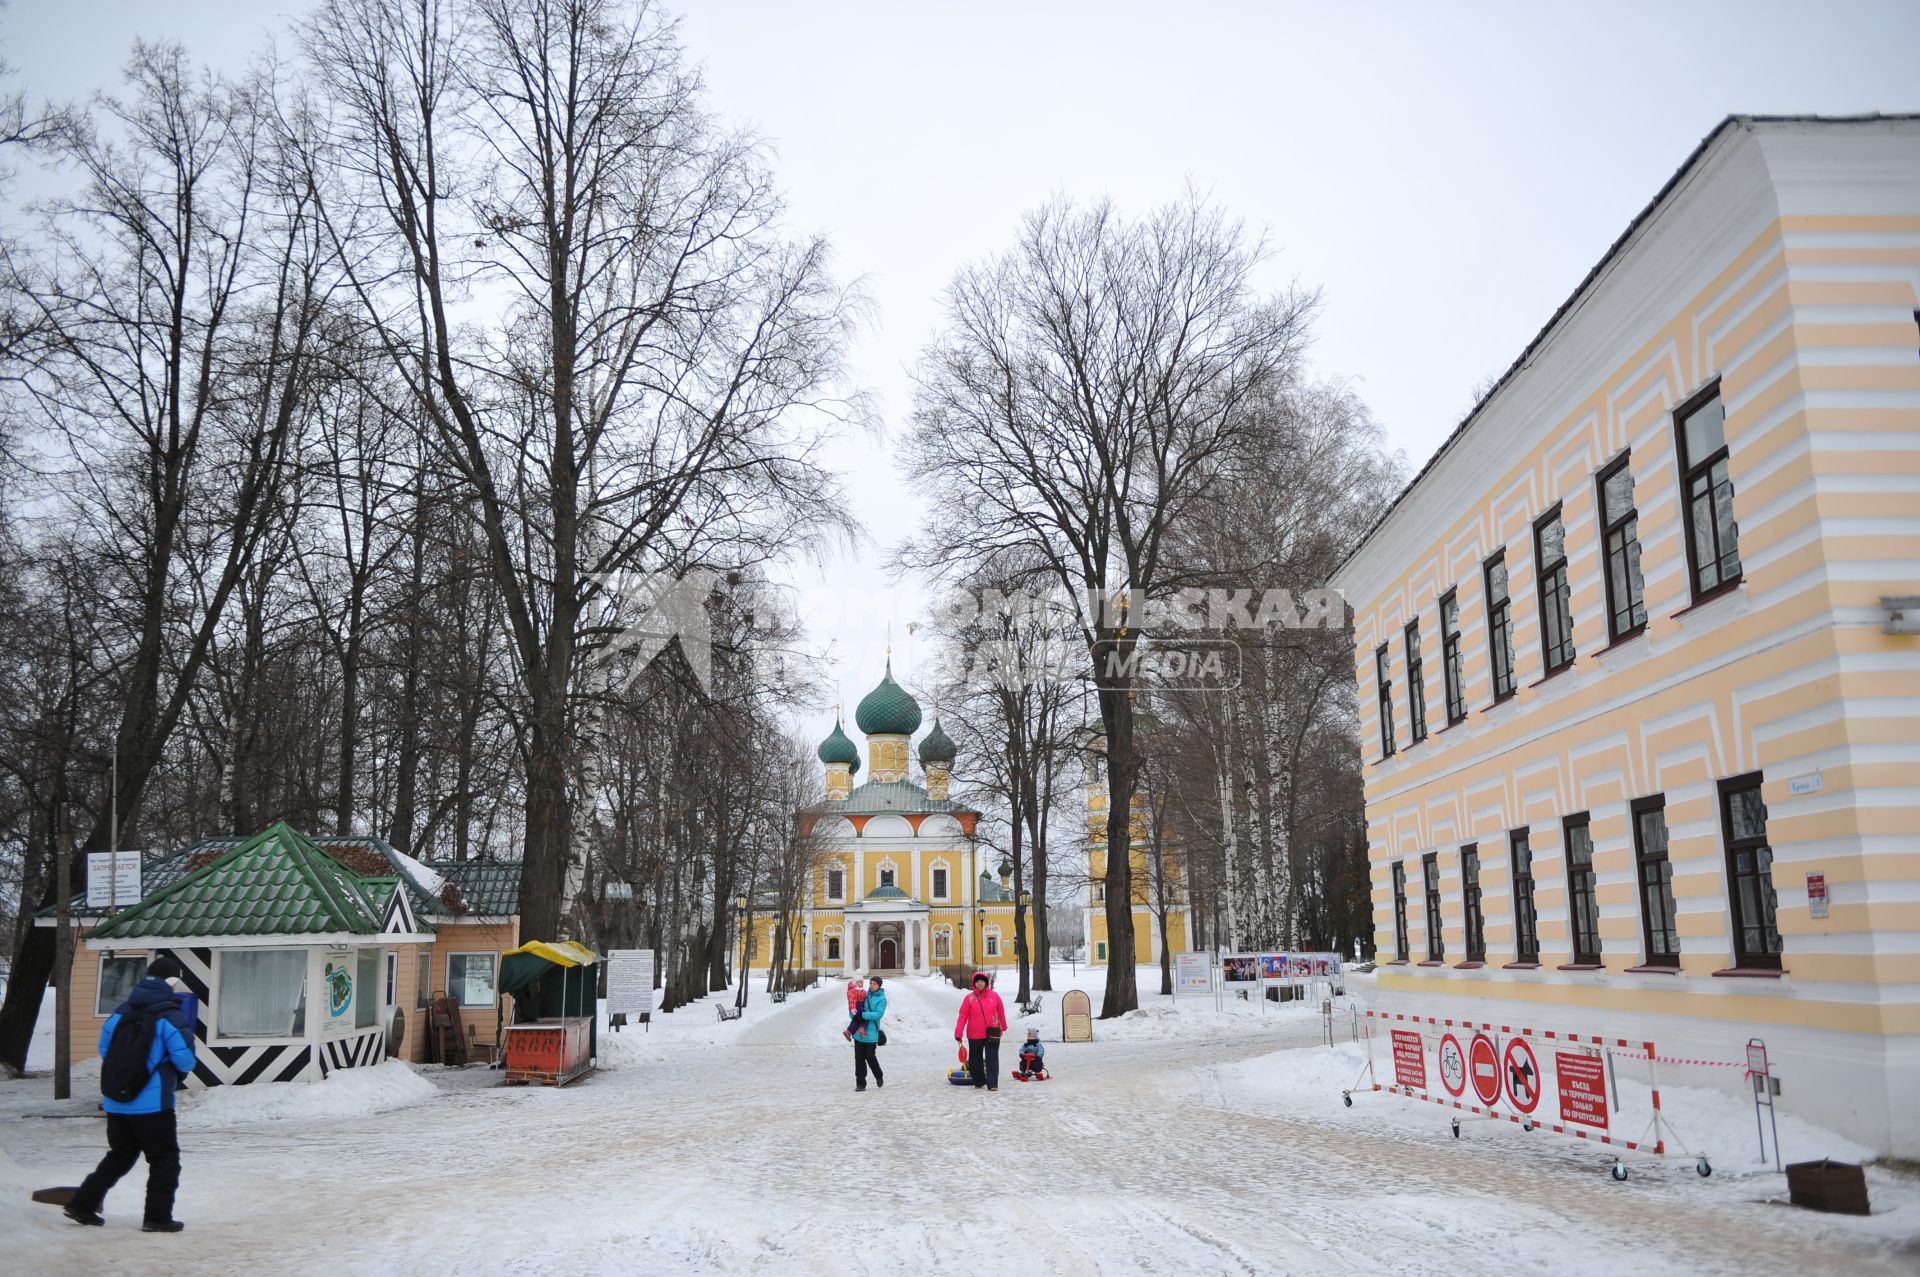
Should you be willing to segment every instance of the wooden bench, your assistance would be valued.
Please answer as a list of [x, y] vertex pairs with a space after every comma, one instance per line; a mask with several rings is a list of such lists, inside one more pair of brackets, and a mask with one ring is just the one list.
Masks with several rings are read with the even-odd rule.
[[1037, 991], [1032, 994], [1030, 1001], [1020, 1004], [1020, 1011], [1022, 1015], [1031, 1015], [1036, 1014], [1040, 1011], [1043, 999], [1043, 993]]
[[739, 1020], [743, 1014], [741, 1008], [720, 1005], [716, 1005], [716, 1011], [720, 1022], [725, 1022]]

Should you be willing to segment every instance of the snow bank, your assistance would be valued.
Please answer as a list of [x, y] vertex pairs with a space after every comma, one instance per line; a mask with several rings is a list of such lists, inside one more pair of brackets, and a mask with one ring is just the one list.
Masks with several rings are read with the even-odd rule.
[[435, 1096], [439, 1089], [404, 1062], [390, 1060], [373, 1067], [335, 1071], [322, 1082], [255, 1083], [241, 1086], [223, 1086], [186, 1093], [179, 1102], [179, 1126], [187, 1130], [203, 1130], [250, 1125], [259, 1122], [341, 1120], [388, 1112], [418, 1104]]

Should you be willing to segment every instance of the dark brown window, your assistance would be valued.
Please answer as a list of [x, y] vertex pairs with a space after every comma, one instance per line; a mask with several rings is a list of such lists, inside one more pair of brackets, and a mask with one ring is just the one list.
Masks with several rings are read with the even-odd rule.
[[1391, 757], [1395, 752], [1392, 692], [1388, 646], [1383, 643], [1376, 650], [1376, 666], [1381, 744], [1384, 757]]
[[1564, 529], [1560, 506], [1556, 506], [1534, 524], [1534, 539], [1537, 589], [1545, 672], [1550, 675], [1566, 668], [1575, 657]]
[[1564, 819], [1563, 828], [1569, 894], [1572, 952], [1574, 964], [1598, 964], [1600, 959], [1601, 948], [1589, 814], [1581, 813]]
[[1724, 430], [1724, 410], [1717, 380], [1675, 413], [1677, 444], [1682, 475], [1684, 518], [1693, 597], [1700, 600], [1736, 585], [1742, 575]]
[[1480, 867], [1477, 844], [1469, 844], [1462, 848], [1461, 859], [1463, 894], [1464, 938], [1467, 961], [1474, 962], [1485, 962], [1484, 920], [1480, 879]]
[[1409, 949], [1405, 871], [1403, 862], [1395, 861], [1392, 867], [1396, 953], [1398, 961], [1405, 962], [1409, 959]]
[[1424, 697], [1424, 671], [1419, 624], [1417, 620], [1408, 625], [1404, 632], [1405, 651], [1408, 670], [1408, 688], [1410, 712], [1410, 732], [1412, 742], [1418, 743], [1427, 737]]
[[1521, 963], [1537, 963], [1539, 956], [1537, 921], [1529, 828], [1524, 827], [1510, 832], [1512, 878], [1512, 893], [1517, 961]]
[[1678, 967], [1680, 950], [1672, 883], [1672, 868], [1668, 852], [1668, 834], [1664, 814], [1664, 795], [1656, 795], [1634, 801], [1631, 806], [1635, 837], [1637, 877], [1643, 927], [1643, 965]]
[[1514, 694], [1514, 659], [1511, 603], [1508, 586], [1508, 575], [1503, 550], [1486, 560], [1483, 569], [1494, 703], [1502, 702]]
[[1771, 871], [1772, 855], [1766, 828], [1767, 811], [1762, 800], [1762, 774], [1752, 773], [1719, 782], [1728, 868], [1732, 926], [1736, 967], [1778, 969], [1781, 964], [1781, 943], [1776, 921], [1777, 905]]
[[1462, 644], [1458, 603], [1455, 590], [1449, 590], [1440, 600], [1444, 693], [1449, 726], [1462, 720], [1467, 714], [1464, 688]]
[[1425, 901], [1427, 960], [1437, 962], [1444, 958], [1444, 942], [1442, 926], [1440, 884], [1437, 852], [1429, 852], [1423, 856], [1423, 881]]
[[1605, 580], [1610, 638], [1617, 641], [1642, 631], [1646, 624], [1640, 543], [1637, 534], [1637, 512], [1629, 453], [1624, 453], [1600, 472], [1597, 482], [1605, 562]]

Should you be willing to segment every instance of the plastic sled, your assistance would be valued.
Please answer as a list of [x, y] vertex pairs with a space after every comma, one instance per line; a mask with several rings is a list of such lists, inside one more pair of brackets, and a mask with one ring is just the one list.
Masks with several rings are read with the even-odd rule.
[[951, 1085], [962, 1086], [971, 1086], [972, 1082], [969, 1072], [963, 1067], [949, 1071], [948, 1080]]

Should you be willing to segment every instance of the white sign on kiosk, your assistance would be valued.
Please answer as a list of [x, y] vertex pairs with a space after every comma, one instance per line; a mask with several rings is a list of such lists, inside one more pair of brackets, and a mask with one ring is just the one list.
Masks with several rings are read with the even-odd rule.
[[636, 950], [611, 950], [606, 956], [606, 1008], [609, 1016], [623, 1014], [630, 1017], [651, 1012], [653, 1008], [655, 950], [640, 949]]
[[129, 851], [88, 853], [88, 876], [86, 906], [91, 909], [109, 909], [138, 903], [142, 898], [142, 869], [141, 852]]

